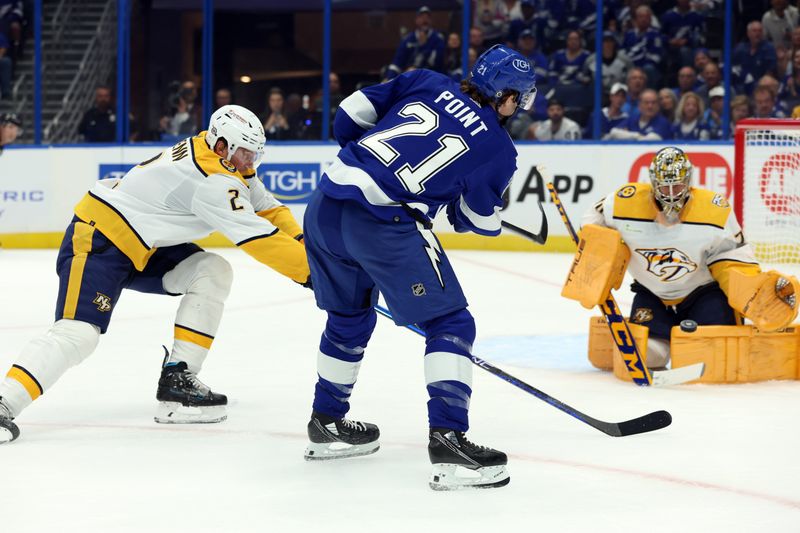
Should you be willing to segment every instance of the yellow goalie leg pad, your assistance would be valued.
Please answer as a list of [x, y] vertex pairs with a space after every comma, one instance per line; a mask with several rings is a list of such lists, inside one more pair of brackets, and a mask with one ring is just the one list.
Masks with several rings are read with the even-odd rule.
[[[612, 336], [604, 317], [590, 317], [588, 357], [593, 366], [602, 370], [613, 370], [616, 377], [631, 382], [630, 374]], [[646, 349], [649, 332], [647, 327], [628, 322], [628, 324], [634, 337], [634, 341], [646, 365]]]
[[798, 350], [800, 346], [800, 328], [791, 328], [778, 332], [765, 332], [749, 325], [743, 326], [699, 326], [695, 332], [686, 332], [677, 327], [673, 328], [671, 334], [671, 356], [673, 369], [700, 362], [705, 363], [705, 373], [696, 383], [723, 383], [752, 382], [779, 379], [799, 379]]
[[580, 239], [576, 253], [561, 295], [580, 302], [583, 307], [590, 309], [603, 302], [612, 288], [620, 288], [630, 257], [630, 251], [623, 241], [618, 231], [596, 225], [590, 224], [583, 227], [579, 235]]
[[730, 279], [728, 293], [728, 299], [731, 306], [753, 322], [760, 331], [774, 331], [788, 326], [798, 316], [797, 295], [800, 291], [800, 282], [793, 276], [782, 274], [776, 271], [771, 271], [754, 275], [749, 275], [733, 269], [730, 273]]

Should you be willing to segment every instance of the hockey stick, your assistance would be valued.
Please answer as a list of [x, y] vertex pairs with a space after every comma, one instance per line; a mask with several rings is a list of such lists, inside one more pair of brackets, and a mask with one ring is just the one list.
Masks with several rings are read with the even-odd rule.
[[[615, 437], [620, 437], [649, 432], [661, 429], [670, 425], [672, 420], [671, 415], [666, 411], [662, 410], [653, 412], [637, 418], [617, 423], [598, 420], [560, 401], [555, 398], [496, 367], [472, 353], [470, 359], [472, 363], [505, 381], [517, 387], [579, 420], [584, 423], [608, 435]], [[374, 308], [381, 315], [390, 319], [393, 318], [389, 310], [377, 304]], [[407, 325], [406, 328], [424, 337], [426, 333], [414, 325]]]
[[[658, 386], [678, 384], [700, 378], [704, 371], [704, 363], [699, 363], [676, 369], [661, 371], [655, 371], [651, 374], [644, 362], [637, 347], [627, 322], [620, 311], [613, 294], [609, 291], [608, 297], [600, 306], [617, 347], [625, 362], [628, 372], [636, 385], [645, 386], [653, 385]], [[546, 183], [551, 197], [559, 212], [569, 234], [575, 244], [579, 246], [580, 240], [574, 229], [556, 190], [551, 182]]]
[[540, 233], [536, 234], [505, 221], [501, 221], [502, 227], [506, 228], [524, 237], [529, 239], [538, 244], [543, 245], [545, 244], [548, 236], [548, 221], [541, 203], [537, 201], [537, 204], [541, 213], [542, 221]]

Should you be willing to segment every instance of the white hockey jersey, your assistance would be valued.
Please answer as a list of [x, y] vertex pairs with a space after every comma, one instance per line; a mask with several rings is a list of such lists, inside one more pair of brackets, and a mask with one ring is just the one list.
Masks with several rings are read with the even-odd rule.
[[582, 224], [596, 224], [616, 229], [632, 253], [628, 269], [633, 278], [669, 305], [675, 305], [697, 288], [716, 281], [727, 295], [729, 273], [731, 268], [758, 272], [759, 268], [751, 247], [745, 240], [734, 213], [724, 196], [705, 189], [691, 188], [690, 198], [681, 211], [678, 223], [667, 225], [655, 202], [650, 184], [636, 183], [623, 186], [599, 202], [583, 216]]
[[309, 272], [304, 245], [300, 242], [302, 231], [289, 210], [269, 193], [253, 171], [242, 176], [230, 162], [221, 158], [206, 145], [204, 131], [196, 136], [185, 139], [135, 167], [113, 185], [99, 181], [76, 206], [75, 215], [108, 237], [133, 263], [138, 270], [143, 270], [156, 248], [186, 243], [205, 237], [214, 231], [218, 231], [257, 260], [300, 283], [308, 280]]

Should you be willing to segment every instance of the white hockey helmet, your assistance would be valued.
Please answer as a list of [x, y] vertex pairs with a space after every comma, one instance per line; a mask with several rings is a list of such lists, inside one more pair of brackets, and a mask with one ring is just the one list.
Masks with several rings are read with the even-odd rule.
[[264, 146], [266, 141], [264, 129], [261, 123], [254, 113], [244, 107], [236, 105], [225, 105], [214, 112], [211, 117], [205, 139], [209, 147], [213, 150], [216, 143], [219, 139], [224, 138], [228, 145], [228, 152], [225, 158], [230, 162], [239, 149], [251, 152], [253, 154], [246, 154], [245, 160], [252, 158], [252, 168], [257, 168], [260, 163], [264, 153]]

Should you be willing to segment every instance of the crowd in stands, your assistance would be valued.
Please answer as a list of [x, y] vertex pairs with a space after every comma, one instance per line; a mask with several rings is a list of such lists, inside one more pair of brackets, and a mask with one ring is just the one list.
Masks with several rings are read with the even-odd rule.
[[23, 0], [0, 0], [0, 99], [10, 99], [12, 88], [11, 84], [13, 69], [20, 56], [22, 49], [23, 26], [25, 22], [23, 11]]

